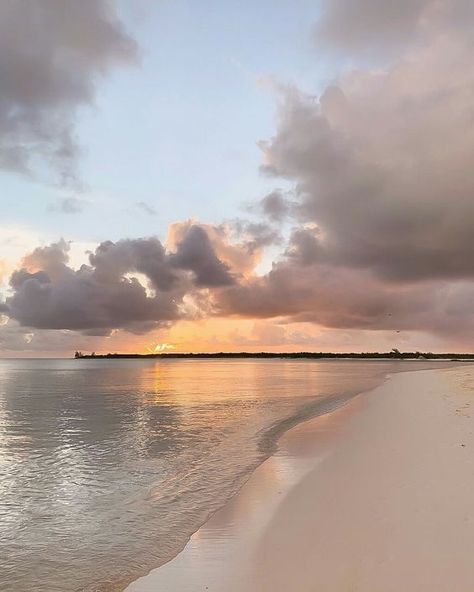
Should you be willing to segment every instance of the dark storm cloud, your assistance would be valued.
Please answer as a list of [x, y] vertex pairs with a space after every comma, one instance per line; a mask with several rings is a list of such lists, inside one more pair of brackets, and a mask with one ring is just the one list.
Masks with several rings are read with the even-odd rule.
[[42, 160], [57, 172], [60, 182], [70, 183], [74, 178], [78, 149], [74, 130], [75, 116], [79, 107], [93, 102], [98, 80], [107, 74], [111, 68], [136, 60], [137, 50], [134, 41], [128, 36], [119, 20], [113, 3], [106, 0], [7, 0], [0, 4], [0, 168], [31, 174], [36, 159]]
[[[10, 277], [10, 286], [13, 292], [2, 306], [2, 311], [23, 326], [44, 329], [68, 329], [80, 331], [88, 335], [106, 335], [114, 328], [123, 328], [134, 333], [144, 333], [156, 327], [187, 316], [183, 301], [185, 296], [198, 296], [197, 289], [226, 287], [234, 282], [227, 266], [217, 256], [205, 230], [197, 225], [189, 225], [174, 251], [168, 253], [157, 238], [125, 240], [101, 243], [90, 257], [90, 264], [74, 269], [69, 266], [68, 245], [65, 241], [37, 249], [24, 259], [24, 267], [15, 271]], [[144, 285], [137, 274], [142, 274], [148, 285]]]

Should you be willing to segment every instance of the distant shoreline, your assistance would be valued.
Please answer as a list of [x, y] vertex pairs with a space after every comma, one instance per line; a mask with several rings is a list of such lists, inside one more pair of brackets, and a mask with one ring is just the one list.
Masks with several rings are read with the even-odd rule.
[[266, 352], [229, 352], [207, 353], [178, 353], [122, 354], [118, 353], [98, 354], [83, 354], [77, 351], [74, 357], [78, 359], [246, 359], [349, 359], [400, 360], [448, 360], [453, 361], [474, 360], [474, 353], [463, 354], [451, 353], [444, 353], [400, 352], [396, 350], [391, 352], [344, 353], [324, 352], [284, 352], [280, 353]]

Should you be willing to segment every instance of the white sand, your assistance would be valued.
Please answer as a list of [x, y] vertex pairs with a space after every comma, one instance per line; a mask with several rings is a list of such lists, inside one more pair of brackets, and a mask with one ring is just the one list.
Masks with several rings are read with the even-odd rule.
[[474, 420], [470, 411], [474, 396], [474, 366], [466, 365], [459, 368], [401, 373], [393, 376], [386, 383], [332, 414], [312, 420], [291, 430], [280, 440], [278, 452], [259, 467], [239, 493], [192, 537], [183, 552], [170, 562], [129, 586], [127, 592], [349, 592], [472, 592], [474, 588]]

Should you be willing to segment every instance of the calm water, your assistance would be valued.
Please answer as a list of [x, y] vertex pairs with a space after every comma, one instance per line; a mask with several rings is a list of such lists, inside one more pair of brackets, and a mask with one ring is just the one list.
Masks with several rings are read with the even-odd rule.
[[0, 589], [4, 592], [63, 592], [123, 589], [127, 583], [173, 556], [200, 525], [238, 489], [248, 475], [271, 451], [277, 434], [297, 420], [328, 410], [351, 396], [380, 382], [387, 373], [405, 367], [410, 362], [242, 360], [176, 360], [154, 361], [128, 360], [0, 360]]

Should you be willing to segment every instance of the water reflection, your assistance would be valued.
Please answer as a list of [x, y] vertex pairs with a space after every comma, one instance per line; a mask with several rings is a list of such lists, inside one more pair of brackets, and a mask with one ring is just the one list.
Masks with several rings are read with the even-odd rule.
[[311, 413], [322, 400], [353, 394], [374, 385], [389, 370], [394, 369], [394, 363], [257, 360], [165, 360], [161, 361], [121, 360], [0, 360], [0, 575], [2, 592], [43, 592], [117, 589], [152, 566], [171, 557], [202, 522], [232, 494], [268, 449], [260, 446], [265, 433], [305, 413]]

